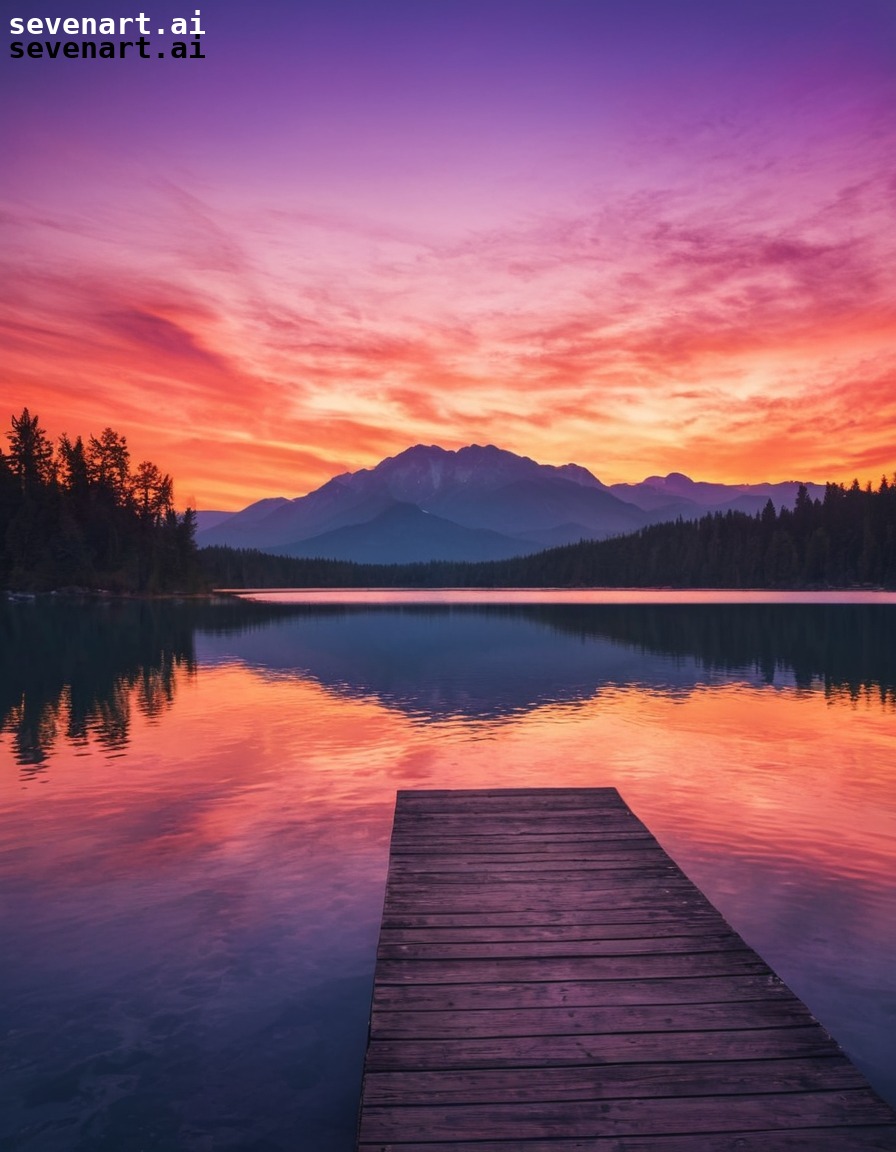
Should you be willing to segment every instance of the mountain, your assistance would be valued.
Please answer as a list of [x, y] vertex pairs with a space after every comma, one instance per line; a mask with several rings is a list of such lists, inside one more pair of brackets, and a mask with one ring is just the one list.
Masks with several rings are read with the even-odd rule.
[[[261, 500], [234, 514], [200, 514], [197, 542], [201, 546], [219, 544], [299, 556], [382, 563], [437, 559], [486, 560], [534, 552], [556, 545], [629, 533], [654, 522], [678, 518], [693, 519], [712, 511], [759, 511], [771, 497], [777, 508], [794, 503], [798, 484], [723, 485], [697, 482], [680, 473], [649, 477], [640, 484], [605, 485], [580, 465], [547, 466], [490, 445], [473, 445], [454, 451], [419, 444], [370, 468], [336, 476], [313, 492], [291, 500], [281, 497]], [[810, 496], [823, 495], [824, 489], [810, 484]]]
[[234, 514], [230, 512], [217, 510], [203, 510], [194, 512], [197, 532], [201, 532], [209, 529], [231, 518]]
[[[557, 468], [490, 446], [470, 446], [455, 452], [432, 446], [418, 445], [369, 469], [339, 475], [305, 497], [273, 501], [267, 514], [260, 516], [258, 503], [198, 532], [199, 545], [218, 544], [332, 558], [368, 559], [373, 555], [387, 563], [390, 557], [373, 546], [373, 535], [387, 528], [393, 543], [402, 514], [394, 512], [394, 505], [413, 506], [433, 519], [417, 521], [417, 528], [425, 532], [413, 550], [421, 559], [446, 558], [477, 560], [537, 551], [551, 545], [635, 530], [650, 520], [643, 511], [611, 494], [588, 470], [572, 464]], [[410, 533], [405, 510], [402, 532]], [[430, 555], [419, 555], [425, 539]], [[402, 554], [409, 551], [407, 543], [401, 543]], [[360, 525], [373, 525], [363, 533]]]
[[395, 502], [373, 519], [337, 529], [276, 549], [277, 553], [295, 557], [335, 559], [377, 564], [425, 562], [431, 560], [447, 560], [454, 561], [504, 559], [534, 551], [531, 545], [487, 529], [469, 528], [425, 511], [413, 503]]
[[[609, 492], [645, 511], [664, 511], [682, 508], [690, 513], [694, 504], [703, 509], [702, 514], [713, 511], [739, 510], [751, 514], [761, 510], [770, 498], [778, 511], [783, 507], [793, 508], [800, 481], [789, 481], [775, 484], [769, 483], [733, 485], [695, 481], [681, 473], [671, 473], [664, 477], [652, 476], [637, 484], [616, 484], [609, 486]], [[825, 497], [825, 485], [807, 484], [808, 495], [813, 499]], [[669, 518], [675, 518], [679, 513], [673, 510]]]
[[199, 511], [195, 513], [198, 532], [206, 531], [226, 521], [232, 522], [238, 517], [241, 524], [254, 524], [268, 516], [271, 512], [282, 505], [291, 503], [286, 497], [262, 498], [237, 513], [213, 510]]

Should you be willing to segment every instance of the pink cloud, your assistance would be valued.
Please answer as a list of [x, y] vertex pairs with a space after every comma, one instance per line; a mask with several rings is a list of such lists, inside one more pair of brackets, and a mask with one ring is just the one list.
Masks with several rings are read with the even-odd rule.
[[[118, 424], [145, 457], [156, 458], [206, 505], [228, 506], [277, 491], [293, 495], [418, 440], [455, 445], [486, 438], [549, 462], [579, 461], [615, 481], [679, 467], [719, 479], [757, 480], [784, 470], [874, 468], [896, 440], [890, 353], [896, 328], [895, 262], [892, 91], [880, 81], [850, 101], [807, 68], [806, 76], [771, 76], [767, 94], [748, 76], [710, 102], [684, 93], [666, 115], [658, 87], [610, 117], [598, 109], [496, 142], [503, 119], [464, 153], [460, 120], [446, 161], [437, 147], [366, 141], [360, 168], [305, 124], [257, 165], [238, 165], [234, 147], [206, 160], [196, 139], [163, 167], [142, 159], [138, 148], [101, 167], [100, 154], [69, 147], [70, 187], [54, 190], [35, 154], [20, 182], [41, 188], [33, 199], [14, 188], [0, 219], [7, 235], [0, 278], [0, 319], [7, 351], [2, 388], [72, 434]], [[836, 84], [850, 83], [844, 64]]]

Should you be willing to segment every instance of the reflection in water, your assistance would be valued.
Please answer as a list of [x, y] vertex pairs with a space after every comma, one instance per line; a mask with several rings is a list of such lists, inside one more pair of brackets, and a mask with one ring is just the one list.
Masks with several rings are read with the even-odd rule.
[[894, 727], [893, 625], [886, 609], [639, 606], [340, 610], [272, 609], [242, 605], [41, 604], [4, 607], [0, 751], [0, 1062], [0, 1145], [32, 1152], [156, 1149], [293, 1149], [350, 1152], [394, 794], [397, 787], [616, 786], [687, 872], [803, 998], [883, 1092], [896, 1102], [896, 733]]
[[127, 743], [133, 707], [146, 717], [157, 717], [172, 704], [178, 676], [194, 674], [194, 633], [199, 626], [213, 634], [253, 628], [283, 614], [275, 607], [224, 602], [169, 602], [113, 599], [97, 601], [47, 597], [19, 603], [0, 602], [0, 732], [12, 732], [15, 755], [19, 764], [41, 766], [60, 736], [80, 746], [92, 738], [108, 750], [122, 749]]
[[4, 644], [0, 678], [0, 731], [11, 731], [17, 760], [22, 764], [41, 765], [58, 738], [63, 736], [76, 744], [85, 744], [91, 735], [106, 749], [122, 748], [127, 741], [132, 703], [146, 717], [159, 716], [172, 702], [177, 670], [193, 670], [192, 629], [180, 618], [149, 603], [112, 601], [97, 607], [48, 600], [0, 607], [0, 635]]
[[547, 606], [539, 610], [552, 626], [584, 637], [598, 634], [649, 651], [677, 657], [687, 652], [707, 670], [727, 672], [750, 668], [760, 673], [769, 684], [782, 672], [792, 675], [798, 687], [808, 688], [815, 680], [853, 695], [875, 686], [891, 704], [896, 698], [896, 606], [884, 605], [776, 604], [715, 605], [711, 604], [633, 606], [630, 612], [602, 608], [565, 613], [556, 606]]
[[829, 694], [873, 692], [892, 706], [896, 700], [896, 613], [890, 605], [582, 605], [309, 607], [235, 601], [202, 602], [107, 601], [93, 604], [49, 599], [24, 605], [0, 604], [3, 657], [0, 667], [0, 732], [11, 731], [18, 763], [40, 766], [59, 737], [84, 745], [90, 736], [109, 751], [125, 747], [133, 707], [147, 717], [157, 716], [172, 704], [178, 676], [195, 672], [197, 634], [203, 660], [214, 661], [231, 651], [250, 664], [308, 675], [336, 691], [371, 696], [424, 718], [452, 715], [487, 718], [563, 700], [582, 700], [609, 684], [646, 683], [669, 690], [686, 690], [721, 673], [805, 688], [821, 682]]
[[228, 654], [268, 670], [295, 671], [341, 693], [372, 697], [426, 719], [456, 715], [485, 719], [555, 702], [583, 700], [610, 685], [644, 684], [655, 690], [680, 691], [733, 676], [750, 682], [796, 686], [805, 689], [822, 684], [829, 695], [874, 692], [884, 705], [896, 704], [896, 608], [889, 606], [849, 605], [626, 605], [405, 606], [293, 608], [295, 616], [278, 624], [275, 634], [198, 642], [204, 660], [220, 659]]

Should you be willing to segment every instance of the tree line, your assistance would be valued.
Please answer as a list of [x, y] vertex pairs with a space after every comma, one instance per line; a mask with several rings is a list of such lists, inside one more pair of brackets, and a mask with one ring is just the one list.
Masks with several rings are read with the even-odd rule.
[[213, 547], [200, 549], [200, 563], [209, 582], [218, 587], [622, 587], [821, 589], [861, 586], [896, 588], [896, 475], [891, 482], [882, 477], [880, 488], [827, 484], [823, 499], [812, 499], [804, 485], [799, 488], [794, 507], [777, 510], [770, 499], [756, 516], [737, 511], [709, 514], [695, 521], [676, 520], [649, 526], [631, 534], [600, 541], [584, 541], [513, 559], [476, 563], [440, 561], [398, 565], [377, 565], [275, 556], [254, 550]]
[[211, 587], [628, 587], [817, 588], [861, 586], [896, 588], [896, 476], [873, 486], [827, 484], [823, 499], [812, 499], [801, 485], [793, 508], [776, 509], [771, 500], [756, 516], [734, 511], [652, 525], [629, 535], [569, 545], [507, 560], [473, 563], [442, 561], [395, 565], [372, 565], [322, 559], [297, 559], [250, 550], [215, 547], [196, 549], [194, 511], [176, 514], [172, 479], [149, 460], [132, 467], [126, 438], [109, 428], [85, 441], [64, 435], [54, 444], [27, 408], [11, 419], [7, 452], [0, 447], [0, 588], [35, 591], [72, 587], [141, 593], [196, 591]]
[[126, 437], [107, 427], [99, 436], [71, 439], [64, 433], [55, 444], [26, 407], [19, 416], [12, 416], [7, 452], [0, 448], [0, 588], [37, 591], [70, 587], [141, 593], [195, 590], [203, 584], [197, 560], [194, 511], [176, 514], [172, 479], [149, 460], [132, 467]]

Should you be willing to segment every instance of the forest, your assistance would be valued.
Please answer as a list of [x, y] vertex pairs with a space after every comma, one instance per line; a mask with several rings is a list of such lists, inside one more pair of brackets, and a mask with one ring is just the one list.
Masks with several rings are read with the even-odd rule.
[[820, 589], [862, 587], [896, 588], [896, 475], [891, 482], [882, 477], [879, 488], [827, 484], [823, 499], [812, 499], [801, 485], [793, 508], [776, 509], [770, 500], [757, 516], [735, 511], [707, 515], [695, 521], [679, 520], [653, 525], [634, 533], [601, 541], [584, 541], [509, 560], [475, 563], [434, 562], [403, 565], [363, 565], [340, 561], [293, 559], [255, 551], [215, 547], [200, 549], [200, 562], [208, 581], [216, 587], [622, 587]]
[[64, 434], [55, 445], [27, 408], [12, 418], [7, 451], [0, 450], [0, 589], [36, 592], [64, 589], [103, 590], [118, 593], [148, 594], [197, 591], [205, 586], [198, 562], [195, 540], [195, 517], [191, 509], [180, 515], [175, 511], [173, 481], [149, 460], [132, 467], [126, 438], [108, 427], [97, 437], [71, 439]]

